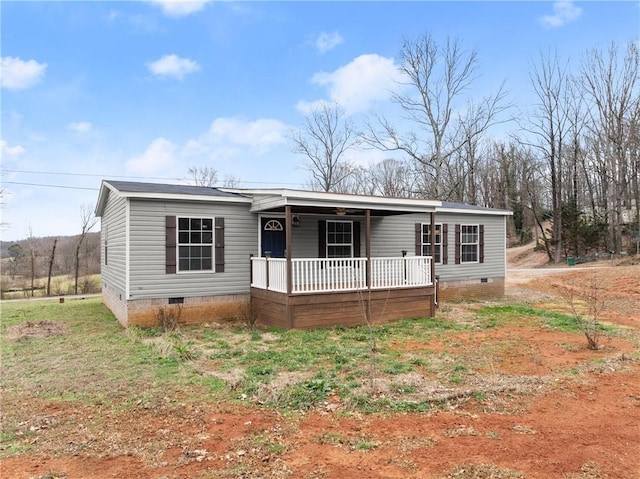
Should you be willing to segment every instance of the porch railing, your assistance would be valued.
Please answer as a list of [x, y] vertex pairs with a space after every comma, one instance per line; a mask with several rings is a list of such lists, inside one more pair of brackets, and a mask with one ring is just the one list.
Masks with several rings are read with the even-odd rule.
[[[367, 258], [343, 258], [339, 259], [317, 258], [296, 258], [291, 260], [292, 293], [303, 293], [364, 290], [368, 288], [367, 279]], [[377, 289], [429, 286], [433, 285], [431, 275], [431, 257], [417, 256], [415, 257], [388, 257], [371, 259], [371, 289]], [[284, 258], [276, 258], [252, 257], [252, 270], [251, 287], [287, 293], [287, 264]]]

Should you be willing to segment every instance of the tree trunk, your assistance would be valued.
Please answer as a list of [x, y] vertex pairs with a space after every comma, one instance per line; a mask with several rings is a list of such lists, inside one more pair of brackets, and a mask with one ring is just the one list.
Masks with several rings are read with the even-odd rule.
[[47, 285], [47, 290], [46, 292], [47, 296], [51, 296], [51, 279], [53, 267], [55, 256], [55, 252], [58, 240], [59, 239], [55, 238], [54, 241], [53, 245], [49, 262], [48, 274]]

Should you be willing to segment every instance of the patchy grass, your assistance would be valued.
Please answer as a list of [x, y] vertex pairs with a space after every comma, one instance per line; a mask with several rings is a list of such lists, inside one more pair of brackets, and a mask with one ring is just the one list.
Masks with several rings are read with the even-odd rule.
[[224, 383], [214, 378], [205, 378], [198, 374], [176, 354], [165, 356], [139, 339], [148, 334], [123, 329], [103, 304], [99, 297], [85, 300], [68, 301], [61, 305], [58, 301], [39, 301], [2, 304], [2, 315], [0, 347], [2, 354], [2, 387], [0, 391], [3, 416], [0, 457], [13, 454], [26, 447], [23, 440], [33, 426], [31, 412], [20, 405], [27, 400], [55, 401], [102, 407], [109, 406], [130, 407], [135, 404], [153, 404], [172, 394], [180, 395], [180, 391], [189, 388], [190, 401], [209, 400], [224, 389]]
[[[515, 319], [519, 320], [526, 319], [538, 319], [544, 324], [550, 327], [569, 332], [583, 332], [574, 315], [541, 309], [536, 308], [526, 305], [500, 305], [498, 306], [488, 306], [484, 307], [479, 311], [478, 315], [490, 321], [499, 322], [501, 325], [510, 320]], [[599, 324], [598, 327], [604, 332], [613, 333], [618, 329], [611, 325]]]
[[[554, 376], [522, 376], [500, 372], [499, 358], [519, 347], [526, 354], [535, 355], [535, 351], [514, 343], [518, 339], [474, 340], [475, 335], [486, 335], [524, 321], [528, 328], [554, 328], [577, 338], [581, 334], [570, 316], [519, 305], [472, 307], [474, 314], [453, 315], [449, 310], [435, 318], [418, 319], [374, 327], [376, 350], [372, 351], [368, 327], [303, 330], [248, 330], [237, 325], [184, 327], [176, 331], [164, 332], [159, 328], [122, 328], [98, 298], [81, 300], [8, 303], [2, 305], [1, 341], [3, 372], [2, 396], [4, 417], [0, 455], [12, 455], [28, 449], [29, 427], [34, 427], [30, 412], [19, 407], [23, 398], [123, 409], [162, 404], [172, 397], [194, 404], [214, 401], [249, 402], [285, 411], [319, 408], [365, 412], [425, 412], [470, 400], [486, 402], [503, 393], [518, 394], [536, 391], [553, 382]], [[555, 377], [568, 377], [580, 364], [557, 372]], [[365, 441], [354, 447], [361, 452], [371, 450], [373, 443]], [[268, 447], [270, 453], [280, 452], [277, 444]], [[556, 348], [571, 354], [571, 347]]]

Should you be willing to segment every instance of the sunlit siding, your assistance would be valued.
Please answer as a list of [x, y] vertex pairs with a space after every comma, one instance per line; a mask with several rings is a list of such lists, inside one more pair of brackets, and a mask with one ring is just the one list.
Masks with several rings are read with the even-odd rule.
[[[438, 212], [436, 216], [436, 224], [448, 224], [448, 265], [436, 264], [436, 274], [444, 281], [456, 281], [485, 278], [505, 277], [505, 264], [506, 249], [505, 242], [505, 217], [498, 215], [483, 215], [475, 212], [468, 214]], [[415, 255], [415, 223], [430, 223], [430, 218], [428, 214], [412, 214], [388, 217], [372, 223], [372, 256], [400, 256], [402, 250], [406, 250], [408, 255]], [[484, 225], [484, 263], [471, 263], [455, 264], [455, 224], [476, 225]]]
[[[235, 204], [131, 199], [130, 211], [130, 299], [165, 297], [183, 297], [250, 293], [250, 254], [258, 254], [257, 235], [257, 217], [249, 212], [247, 204]], [[225, 261], [224, 272], [185, 272], [174, 274], [165, 274], [165, 219], [167, 215], [175, 216], [216, 217], [223, 217], [225, 222]]]
[[[102, 282], [112, 289], [123, 295], [126, 293], [126, 199], [119, 196], [116, 193], [110, 192], [106, 204], [101, 220], [101, 240], [100, 244], [101, 252], [101, 274]], [[107, 256], [105, 259], [105, 240], [107, 244]]]

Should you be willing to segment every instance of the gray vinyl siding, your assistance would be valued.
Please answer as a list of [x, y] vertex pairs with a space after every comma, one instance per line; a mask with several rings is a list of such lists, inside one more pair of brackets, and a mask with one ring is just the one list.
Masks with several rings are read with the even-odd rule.
[[[493, 215], [449, 213], [440, 212], [435, 215], [436, 224], [448, 224], [448, 265], [436, 264], [436, 273], [442, 281], [459, 281], [484, 278], [504, 277], [506, 249], [505, 244], [505, 217], [500, 215]], [[427, 214], [411, 214], [387, 217], [372, 223], [372, 256], [400, 256], [402, 250], [406, 250], [408, 255], [415, 256], [415, 223], [429, 223], [431, 217]], [[469, 263], [455, 264], [455, 224], [474, 225], [484, 225], [484, 263]]]
[[[257, 217], [249, 212], [249, 206], [245, 204], [234, 204], [132, 199], [130, 207], [130, 299], [136, 299], [162, 297], [187, 297], [213, 295], [241, 294], [250, 292], [250, 254], [257, 254]], [[175, 216], [214, 217], [223, 217], [225, 222], [225, 263], [224, 272], [179, 272], [175, 274], [165, 274], [165, 219], [167, 215]]]
[[361, 256], [365, 256], [365, 237], [364, 220], [357, 217], [338, 217], [335, 215], [315, 215], [299, 216], [301, 223], [300, 227], [292, 229], [292, 258], [318, 258], [318, 222], [322, 220], [327, 221], [345, 221], [360, 222], [361, 240]]
[[[109, 288], [113, 289], [124, 296], [126, 291], [126, 199], [117, 195], [117, 194], [110, 191], [101, 220], [101, 240], [100, 244], [101, 264], [101, 278], [103, 283], [107, 284]], [[105, 240], [107, 241], [108, 252], [107, 257], [107, 264], [105, 264], [104, 252]]]

